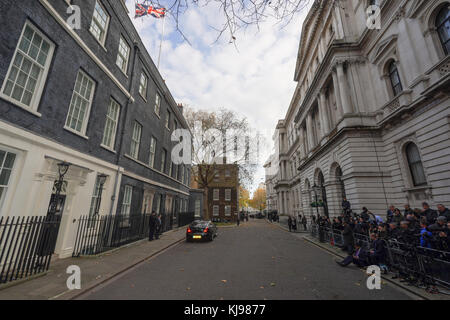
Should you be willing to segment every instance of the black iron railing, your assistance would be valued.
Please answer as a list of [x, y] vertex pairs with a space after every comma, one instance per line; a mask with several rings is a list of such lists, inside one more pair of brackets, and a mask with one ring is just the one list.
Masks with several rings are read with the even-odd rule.
[[[77, 257], [85, 255], [96, 255], [148, 237], [149, 236], [150, 214], [121, 215], [117, 215], [93, 216], [86, 215], [79, 218], [78, 222], [76, 239], [74, 249], [72, 256]], [[194, 220], [194, 213], [178, 213], [175, 215], [162, 215], [159, 233], [163, 233], [172, 229], [186, 225], [190, 223]]]
[[4, 283], [25, 278], [47, 271], [50, 265], [52, 255], [54, 251], [57, 236], [60, 224], [60, 218], [56, 217], [50, 218], [42, 216], [38, 216], [16, 217], [4, 217], [0, 218], [0, 283]]
[[[441, 251], [402, 243], [395, 240], [384, 240], [387, 258], [385, 264], [395, 271], [407, 275], [418, 283], [426, 285], [434, 285], [438, 284], [450, 289], [450, 252]], [[325, 227], [321, 227], [316, 224], [312, 224], [310, 229], [312, 236], [322, 240], [336, 246], [343, 246], [343, 238], [342, 231]], [[364, 248], [369, 249], [371, 241], [367, 235], [355, 233], [353, 238], [362, 244]]]

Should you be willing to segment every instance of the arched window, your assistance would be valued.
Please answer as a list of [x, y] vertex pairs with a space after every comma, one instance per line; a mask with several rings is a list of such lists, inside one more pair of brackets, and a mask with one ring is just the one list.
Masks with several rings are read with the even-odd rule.
[[397, 65], [395, 61], [393, 61], [389, 64], [388, 73], [389, 71], [389, 76], [391, 83], [393, 91], [394, 96], [396, 96], [403, 91], [403, 90], [400, 78], [398, 71]]
[[441, 9], [436, 18], [436, 28], [444, 51], [447, 56], [450, 52], [450, 11], [448, 7], [448, 4]]
[[336, 178], [339, 184], [340, 188], [340, 193], [342, 200], [346, 197], [345, 186], [344, 182], [342, 178], [343, 174], [341, 168], [339, 167], [337, 168], [336, 169]]
[[414, 186], [422, 186], [427, 184], [422, 162], [418, 148], [414, 143], [409, 143], [406, 147], [405, 151], [413, 182]]

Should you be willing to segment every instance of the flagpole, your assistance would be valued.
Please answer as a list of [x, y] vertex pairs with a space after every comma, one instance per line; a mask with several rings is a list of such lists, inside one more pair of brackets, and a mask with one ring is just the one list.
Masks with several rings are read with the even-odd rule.
[[160, 65], [160, 61], [162, 49], [163, 42], [164, 40], [165, 24], [165, 16], [164, 14], [163, 20], [162, 33], [160, 45], [159, 51], [158, 62], [157, 66], [159, 70]]

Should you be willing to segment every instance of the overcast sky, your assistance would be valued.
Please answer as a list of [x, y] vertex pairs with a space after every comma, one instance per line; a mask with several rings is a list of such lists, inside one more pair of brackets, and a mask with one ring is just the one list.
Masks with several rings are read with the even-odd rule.
[[[188, 44], [175, 29], [174, 21], [168, 16], [165, 22], [165, 35], [160, 66], [160, 72], [176, 101], [197, 109], [213, 110], [223, 107], [233, 111], [247, 118], [251, 126], [262, 134], [270, 144], [263, 152], [260, 168], [255, 178], [252, 192], [264, 178], [263, 163], [271, 153], [273, 133], [278, 120], [283, 118], [289, 106], [295, 87], [293, 79], [302, 23], [307, 12], [301, 14], [287, 26], [283, 28], [274, 21], [268, 21], [260, 26], [259, 32], [254, 26], [236, 34], [236, 44], [229, 43], [231, 37], [226, 34], [218, 42], [214, 43], [218, 34], [211, 26], [220, 28], [223, 18], [213, 3], [209, 6], [201, 8], [191, 7], [182, 18], [180, 28], [191, 44]], [[143, 41], [153, 60], [157, 64], [162, 27], [162, 19], [156, 19], [150, 16], [134, 19], [134, 0], [128, 0], [127, 5], [134, 23]]]

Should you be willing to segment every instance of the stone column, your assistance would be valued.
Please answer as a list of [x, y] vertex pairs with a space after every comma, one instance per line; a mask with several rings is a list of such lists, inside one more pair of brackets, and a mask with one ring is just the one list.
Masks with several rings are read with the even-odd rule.
[[344, 114], [348, 114], [353, 112], [351, 100], [349, 94], [349, 90], [348, 81], [346, 76], [344, 72], [344, 67], [343, 62], [338, 62], [336, 66], [339, 89], [341, 100], [343, 112]]
[[335, 13], [333, 16], [334, 23], [335, 29], [336, 39], [343, 39], [344, 37], [343, 21], [342, 19], [339, 5], [336, 5], [335, 8]]
[[281, 192], [280, 190], [277, 194], [277, 210], [280, 214], [282, 210], [281, 208], [282, 204], [281, 197]]
[[312, 119], [312, 115], [310, 111], [307, 116], [306, 123], [306, 129], [308, 144], [308, 151], [309, 151], [313, 150], [314, 146], [313, 128]]
[[339, 86], [338, 81], [336, 70], [333, 70], [332, 72], [333, 84], [333, 91], [336, 99], [337, 111], [336, 121], [338, 122], [342, 117], [343, 115], [343, 111], [341, 98], [339, 90]]
[[305, 143], [304, 134], [305, 134], [303, 126], [300, 126], [299, 131], [300, 149], [300, 160], [304, 159], [306, 156], [306, 147], [304, 141]]
[[322, 90], [319, 95], [319, 100], [318, 98], [319, 104], [319, 111], [321, 116], [322, 126], [321, 125], [322, 131], [322, 135], [323, 137], [327, 135], [330, 131], [330, 123], [329, 119], [328, 108], [326, 99], [325, 92]]

